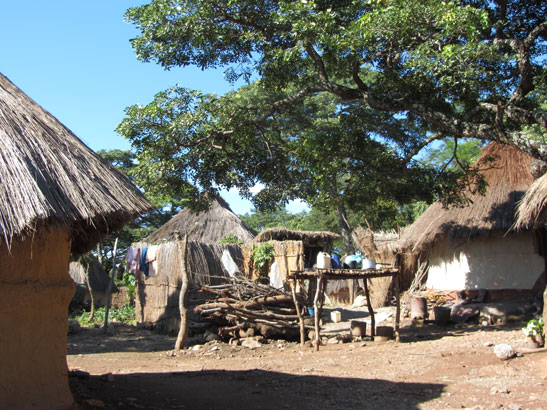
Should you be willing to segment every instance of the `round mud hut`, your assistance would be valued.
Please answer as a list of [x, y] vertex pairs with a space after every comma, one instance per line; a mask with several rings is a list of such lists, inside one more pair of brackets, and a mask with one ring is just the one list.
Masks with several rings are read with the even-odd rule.
[[[439, 201], [433, 204], [409, 227], [401, 234], [400, 247], [408, 254], [427, 259], [430, 265], [424, 287], [430, 290], [463, 292], [468, 297], [474, 297], [483, 292], [487, 300], [515, 298], [541, 291], [545, 286], [545, 270], [544, 251], [536, 233], [531, 230], [514, 231], [513, 226], [516, 219], [517, 205], [534, 180], [529, 170], [534, 159], [516, 148], [493, 142], [484, 147], [476, 165], [488, 184], [485, 196], [478, 193], [468, 195], [471, 200], [469, 206], [445, 208]], [[484, 162], [489, 157], [492, 162]]]
[[0, 174], [2, 181], [0, 192], [0, 394], [0, 409], [74, 409], [74, 401], [68, 386], [66, 354], [66, 341], [68, 326], [68, 304], [74, 293], [74, 283], [68, 272], [70, 252], [77, 255], [87, 252], [106, 234], [121, 228], [125, 223], [151, 208], [138, 189], [120, 172], [106, 164], [71, 132], [0, 73]]

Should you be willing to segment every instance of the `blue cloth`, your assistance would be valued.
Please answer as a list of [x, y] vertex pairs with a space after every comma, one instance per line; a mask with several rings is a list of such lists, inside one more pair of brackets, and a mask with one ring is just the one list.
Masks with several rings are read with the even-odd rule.
[[146, 261], [146, 256], [148, 248], [142, 248], [141, 254], [140, 263], [139, 262], [140, 269], [144, 274], [147, 278], [149, 275], [149, 262]]
[[340, 260], [337, 254], [332, 254], [331, 259], [331, 267], [334, 269], [338, 269], [341, 267]]
[[359, 253], [354, 255], [349, 255], [344, 258], [344, 262], [345, 268], [354, 269], [358, 269], [361, 265], [362, 257]]

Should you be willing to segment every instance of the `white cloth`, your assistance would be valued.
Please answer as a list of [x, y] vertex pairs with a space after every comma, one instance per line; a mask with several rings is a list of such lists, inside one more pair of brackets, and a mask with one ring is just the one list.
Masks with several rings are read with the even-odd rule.
[[133, 247], [129, 247], [128, 251], [127, 251], [125, 259], [126, 259], [126, 271], [129, 272], [137, 272], [139, 269], [139, 263], [141, 255], [141, 249], [139, 248]]
[[221, 260], [224, 267], [230, 276], [231, 277], [235, 276], [236, 273], [239, 273], [239, 269], [237, 265], [234, 261], [228, 249], [224, 249], [223, 253], [221, 257]]
[[270, 278], [270, 285], [275, 288], [279, 289], [283, 288], [283, 281], [281, 275], [279, 264], [276, 262], [274, 262], [271, 267], [269, 276]]
[[157, 276], [158, 268], [157, 258], [157, 254], [159, 247], [158, 245], [154, 245], [149, 247], [148, 248], [146, 256], [146, 260], [149, 264], [149, 277], [153, 277]]

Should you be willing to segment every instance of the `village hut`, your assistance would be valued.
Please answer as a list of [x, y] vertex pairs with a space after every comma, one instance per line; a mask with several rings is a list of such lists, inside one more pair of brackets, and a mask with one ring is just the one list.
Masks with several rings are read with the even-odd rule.
[[[176, 334], [180, 326], [179, 298], [182, 281], [181, 271], [182, 267], [181, 253], [182, 241], [175, 240], [156, 245], [140, 242], [132, 245], [136, 248], [149, 250], [154, 248], [155, 258], [155, 273], [147, 275], [141, 270], [136, 271], [137, 285], [135, 303], [136, 320], [138, 325], [166, 334]], [[215, 285], [229, 282], [231, 276], [243, 271], [241, 246], [234, 244], [215, 244], [192, 241], [187, 243], [186, 264], [186, 270], [189, 278], [190, 286], [194, 289], [198, 289], [203, 285]], [[229, 271], [233, 266], [237, 271]], [[231, 265], [226, 264], [226, 257]], [[193, 293], [193, 297], [200, 296]]]
[[[517, 297], [531, 294], [541, 290], [545, 285], [545, 262], [535, 234], [530, 229], [517, 232], [512, 229], [515, 219], [517, 204], [533, 181], [529, 168], [534, 159], [513, 147], [493, 142], [484, 148], [476, 165], [488, 184], [486, 195], [470, 194], [471, 203], [467, 206], [445, 208], [439, 201], [433, 204], [409, 227], [403, 231], [400, 242], [403, 251], [428, 262], [429, 266], [425, 283], [427, 289], [452, 292], [459, 291], [471, 298], [480, 293], [488, 300]], [[488, 158], [494, 158], [493, 162], [483, 165], [481, 161]]]
[[66, 354], [66, 339], [68, 328], [68, 304], [74, 292], [74, 283], [68, 273], [69, 253], [81, 254], [91, 249], [101, 237], [122, 227], [124, 223], [152, 207], [125, 176], [105, 163], [54, 117], [31, 99], [0, 73], [0, 174], [2, 181], [0, 192], [0, 333], [0, 361], [2, 368], [0, 375], [0, 409], [73, 409], [74, 401], [68, 386]]
[[[245, 274], [255, 280], [269, 280], [270, 284], [276, 287], [282, 286], [288, 289], [288, 275], [293, 271], [301, 271], [312, 268], [316, 263], [319, 252], [331, 253], [335, 241], [340, 235], [331, 232], [290, 230], [283, 227], [267, 228], [260, 232], [252, 242], [243, 246], [243, 255]], [[261, 268], [255, 266], [252, 259], [253, 253], [257, 247], [269, 242], [274, 248], [274, 255], [270, 263]], [[313, 292], [313, 288], [308, 288], [309, 295]]]
[[[97, 258], [91, 255], [87, 255], [76, 261], [69, 262], [69, 273], [75, 284], [76, 288], [72, 301], [78, 305], [90, 305], [91, 301], [90, 288], [93, 293], [93, 302], [96, 307], [105, 306], [107, 302], [107, 291], [110, 279], [108, 274]], [[116, 293], [119, 291], [116, 285], [113, 282], [111, 292]]]
[[538, 229], [542, 229], [546, 221], [547, 213], [547, 174], [544, 175], [535, 180], [534, 182], [526, 192], [519, 204], [517, 212], [517, 220], [515, 224], [515, 228], [520, 230], [529, 228]]
[[263, 230], [255, 237], [252, 244], [245, 245], [244, 254], [245, 265], [249, 273], [252, 269], [252, 263], [251, 259], [253, 249], [262, 243], [269, 242], [273, 245], [275, 252], [274, 261], [277, 261], [281, 269], [281, 276], [284, 282], [288, 273], [293, 270], [303, 270], [306, 268], [312, 268], [316, 262], [319, 252], [325, 252], [330, 253], [333, 248], [334, 241], [339, 238], [339, 235], [331, 232], [319, 231], [308, 231], [292, 230], [282, 227], [276, 227]]
[[[352, 231], [352, 239], [365, 257], [372, 259], [378, 264], [385, 266], [399, 266], [397, 258], [398, 252], [399, 232], [393, 231], [380, 231], [374, 232], [370, 228], [366, 229], [360, 226]], [[368, 279], [369, 295], [372, 307], [375, 308], [386, 306], [388, 302], [393, 283], [393, 276]], [[404, 286], [408, 287], [411, 281], [403, 275], [405, 271], [401, 271], [397, 278], [400, 287]], [[363, 288], [362, 280], [358, 280], [358, 284]]]
[[172, 241], [175, 239], [175, 232], [185, 233], [189, 236], [187, 240], [213, 244], [218, 244], [221, 239], [230, 235], [235, 235], [238, 239], [244, 243], [252, 241], [256, 234], [254, 230], [248, 226], [237, 216], [232, 211], [227, 203], [218, 195], [212, 202], [208, 210], [196, 213], [189, 209], [184, 209], [169, 221], [148, 236], [144, 241], [151, 244]]
[[220, 197], [215, 197], [207, 211], [195, 213], [188, 209], [183, 210], [161, 227], [139, 243], [133, 244], [134, 249], [154, 249], [157, 268], [154, 276], [147, 276], [141, 271], [137, 271], [137, 289], [135, 302], [137, 323], [162, 333], [172, 334], [178, 331], [180, 320], [179, 307], [178, 303], [181, 285], [181, 261], [179, 257], [180, 241], [176, 237], [187, 235], [188, 241], [186, 268], [190, 281], [190, 285], [194, 288], [204, 285], [214, 285], [226, 282], [235, 271], [243, 272], [243, 268], [241, 247], [235, 244], [220, 244], [221, 239], [234, 234], [241, 242], [250, 242], [256, 233], [232, 212], [228, 204]]

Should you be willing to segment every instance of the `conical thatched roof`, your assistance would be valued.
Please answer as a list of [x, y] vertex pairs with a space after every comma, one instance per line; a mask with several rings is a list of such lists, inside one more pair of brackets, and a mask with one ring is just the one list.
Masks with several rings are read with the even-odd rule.
[[210, 208], [207, 211], [195, 213], [188, 209], [183, 210], [162, 226], [147, 237], [143, 241], [147, 243], [154, 243], [164, 241], [171, 241], [175, 239], [175, 232], [179, 232], [182, 235], [187, 234], [189, 241], [218, 244], [221, 239], [229, 235], [234, 234], [243, 242], [248, 242], [252, 240], [257, 233], [249, 227], [238, 217], [232, 212], [229, 206], [221, 197], [217, 197], [211, 204]]
[[517, 229], [538, 228], [545, 222], [547, 211], [547, 174], [544, 174], [543, 176], [534, 181], [520, 202], [518, 208], [517, 213], [518, 217], [514, 227]]
[[421, 250], [430, 246], [438, 239], [446, 237], [452, 240], [466, 240], [479, 235], [487, 235], [496, 231], [506, 232], [510, 230], [515, 220], [516, 206], [533, 180], [529, 170], [533, 158], [513, 147], [493, 142], [483, 148], [479, 162], [486, 157], [497, 157], [495, 161], [486, 165], [485, 169], [481, 171], [489, 185], [485, 196], [475, 194], [471, 196], [472, 203], [465, 207], [452, 207], [445, 209], [440, 202], [433, 203], [412, 225], [405, 229], [401, 236], [400, 244], [403, 249]]
[[303, 241], [305, 244], [316, 243], [332, 244], [340, 235], [331, 232], [319, 231], [306, 231], [290, 230], [283, 227], [277, 227], [265, 229], [258, 234], [254, 240], [257, 243], [266, 242], [272, 240], [282, 241], [297, 240]]
[[105, 234], [121, 228], [124, 223], [151, 208], [138, 189], [120, 172], [105, 163], [70, 131], [0, 73], [0, 176], [3, 188], [0, 192], [0, 237], [9, 245], [13, 237], [25, 237], [41, 225], [56, 225], [68, 229], [72, 238], [72, 251], [77, 254], [87, 251]]

